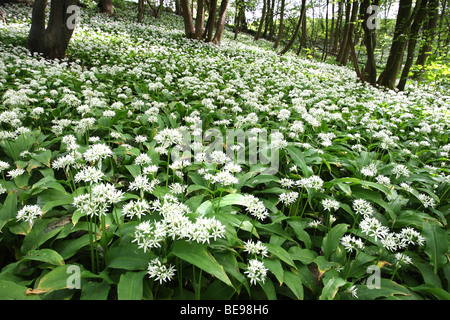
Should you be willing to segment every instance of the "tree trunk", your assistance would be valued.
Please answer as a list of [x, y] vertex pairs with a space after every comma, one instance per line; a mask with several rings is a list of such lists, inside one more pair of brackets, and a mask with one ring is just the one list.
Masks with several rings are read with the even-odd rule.
[[194, 38], [200, 41], [203, 37], [204, 30], [205, 8], [204, 6], [205, 4], [204, 0], [198, 0], [197, 3], [197, 12], [195, 26], [195, 31]]
[[419, 35], [420, 28], [422, 27], [423, 22], [426, 12], [427, 0], [423, 0], [422, 2], [418, 4], [419, 8], [410, 29], [406, 62], [405, 63], [400, 79], [399, 83], [397, 87], [402, 92], [405, 88], [411, 66], [412, 66], [416, 47], [417, 42]]
[[143, 19], [144, 11], [144, 0], [139, 0], [138, 3], [138, 15], [137, 19], [138, 23], [141, 23]]
[[258, 40], [260, 38], [262, 30], [265, 20], [266, 16], [267, 4], [270, 0], [263, 0], [264, 2], [262, 13], [262, 15], [258, 28], [257, 32], [254, 38], [254, 40]]
[[206, 28], [205, 30], [205, 34], [204, 38], [206, 38], [206, 42], [210, 42], [213, 40], [214, 30], [216, 24], [217, 10], [217, 6], [218, 0], [210, 0], [209, 12], [209, 16], [207, 22]]
[[347, 31], [344, 35], [344, 39], [340, 49], [338, 57], [338, 61], [341, 65], [346, 66], [348, 61], [349, 56], [351, 47], [351, 43], [353, 43], [353, 39], [358, 10], [358, 5], [355, 1], [352, 6], [351, 13], [350, 21], [347, 23], [346, 30]]
[[195, 30], [192, 17], [191, 9], [189, 4], [189, 0], [180, 0], [180, 5], [182, 13], [185, 29], [185, 33], [187, 38], [194, 38]]
[[[367, 55], [367, 59], [364, 72], [364, 76], [365, 80], [369, 82], [372, 85], [376, 85], [376, 79], [377, 73], [376, 66], [376, 62], [374, 53], [376, 44], [376, 29], [368, 27], [367, 23], [371, 13], [367, 11], [370, 5], [371, 0], [363, 0], [363, 6], [362, 10], [364, 14], [363, 24], [363, 28], [365, 32], [364, 35], [364, 41], [366, 49]], [[379, 0], [373, 1], [373, 5], [379, 5]]]
[[341, 34], [342, 22], [343, 9], [342, 8], [342, 1], [340, 0], [338, 0], [338, 11], [336, 23], [335, 32], [333, 39], [332, 52], [336, 52], [337, 51], [338, 43], [339, 43], [341, 39], [340, 34]]
[[100, 13], [106, 13], [110, 15], [112, 15], [114, 14], [113, 3], [112, 5], [112, 0], [99, 0], [98, 6], [99, 8]]
[[228, 8], [229, 0], [222, 0], [220, 8], [220, 11], [218, 23], [216, 31], [214, 38], [212, 42], [217, 45], [220, 45], [222, 38], [223, 33], [225, 26], [225, 22], [227, 10]]
[[397, 77], [402, 64], [406, 41], [405, 35], [409, 27], [408, 22], [410, 18], [412, 4], [412, 0], [400, 0], [399, 7], [393, 39], [388, 59], [385, 68], [378, 78], [378, 84], [391, 89], [395, 88]]
[[328, 26], [328, 14], [329, 0], [327, 0], [326, 3], [326, 9], [325, 26], [325, 35], [323, 51], [322, 57], [322, 61], [325, 61], [326, 59], [328, 47]]
[[73, 33], [74, 27], [72, 19], [74, 18], [74, 13], [68, 10], [68, 6], [77, 6], [77, 0], [51, 0], [50, 14], [47, 28], [45, 28], [45, 9], [47, 4], [47, 0], [36, 0], [33, 6], [32, 17], [32, 22], [28, 39], [28, 49], [33, 53], [41, 53], [46, 57], [52, 59], [64, 59], [69, 42]]
[[277, 49], [282, 38], [283, 34], [283, 28], [284, 16], [285, 4], [285, 0], [281, 0], [281, 5], [280, 20], [280, 24], [279, 26], [277, 38], [274, 45], [274, 49]]
[[[422, 70], [432, 50], [432, 46], [434, 41], [436, 32], [436, 28], [438, 24], [439, 14], [439, 0], [430, 0], [428, 7], [429, 7], [428, 12], [428, 21], [425, 28], [423, 32], [424, 36], [424, 43], [421, 48], [415, 65], [422, 66], [421, 70]], [[413, 79], [418, 79], [423, 71], [416, 71], [413, 76]]]
[[279, 54], [280, 55], [282, 55], [289, 51], [290, 49], [293, 45], [295, 41], [298, 36], [300, 29], [304, 19], [307, 19], [305, 18], [306, 8], [306, 0], [302, 0], [301, 11], [300, 15], [296, 28], [292, 37], [290, 41], [285, 47]]

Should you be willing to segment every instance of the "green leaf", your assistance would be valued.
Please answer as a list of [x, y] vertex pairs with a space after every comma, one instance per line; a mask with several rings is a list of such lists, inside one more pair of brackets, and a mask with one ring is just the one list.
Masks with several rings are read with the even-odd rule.
[[[62, 265], [64, 266], [59, 266], [49, 272], [42, 277], [40, 279], [35, 290], [38, 293], [46, 293], [51, 292], [57, 290], [68, 289], [71, 285], [68, 281], [71, 274], [70, 270], [67, 270], [73, 265]], [[80, 271], [84, 269], [80, 266]]]
[[108, 250], [105, 255], [105, 261], [107, 268], [122, 269], [130, 271], [139, 270], [143, 270], [147, 269], [149, 260], [148, 259], [148, 253], [146, 253], [136, 245], [131, 244], [127, 244], [122, 246], [114, 247]]
[[269, 277], [267, 277], [263, 283], [259, 281], [258, 282], [266, 295], [267, 299], [270, 300], [277, 300], [276, 292], [273, 283]]
[[335, 297], [340, 287], [344, 286], [348, 282], [341, 278], [332, 278], [328, 280], [328, 281], [325, 285], [319, 298], [319, 300], [333, 300]]
[[294, 272], [289, 271], [285, 271], [284, 274], [284, 281], [285, 283], [291, 290], [299, 300], [303, 300], [304, 296], [303, 286], [302, 282], [301, 277], [300, 275]]
[[286, 250], [279, 246], [271, 243], [266, 243], [265, 245], [270, 253], [274, 255], [287, 264], [296, 269], [297, 268], [294, 262], [291, 258], [289, 254]]
[[284, 275], [283, 268], [280, 261], [278, 260], [263, 259], [264, 266], [268, 268], [275, 276], [279, 282], [281, 287], [282, 283], [283, 284]]
[[349, 225], [345, 224], [339, 224], [335, 226], [326, 234], [327, 235], [323, 238], [322, 247], [322, 251], [323, 251], [326, 258], [328, 260], [333, 252], [337, 249], [339, 244], [342, 237], [348, 229]]
[[423, 284], [418, 286], [409, 288], [415, 292], [417, 292], [426, 293], [432, 295], [438, 299], [440, 300], [444, 300], [449, 301], [450, 299], [450, 293], [446, 291], [441, 288], [434, 287], [433, 285], [427, 284]]
[[176, 256], [181, 259], [196, 266], [206, 272], [216, 277], [228, 285], [233, 287], [231, 282], [224, 270], [223, 266], [220, 265], [207, 249], [208, 246], [194, 242], [177, 241], [173, 245], [171, 252]]
[[380, 280], [380, 288], [375, 288], [365, 285], [356, 285], [358, 298], [360, 300], [374, 300], [380, 298], [390, 300], [411, 300], [415, 298], [410, 291], [404, 287], [391, 280], [382, 278]]
[[147, 271], [142, 271], [140, 272], [127, 272], [121, 275], [117, 289], [118, 293], [118, 300], [142, 300], [143, 292], [143, 278]]
[[81, 289], [81, 293], [80, 300], [107, 300], [110, 289], [110, 285], [105, 281], [104, 280], [100, 282], [94, 281], [89, 281], [82, 284]]
[[60, 254], [53, 250], [49, 249], [42, 249], [38, 250], [30, 250], [22, 259], [22, 261], [26, 261], [28, 260], [44, 262], [55, 265], [64, 265], [64, 260], [61, 256]]
[[312, 263], [317, 256], [317, 253], [313, 251], [308, 249], [304, 249], [297, 246], [292, 246], [288, 251], [288, 252], [293, 260], [297, 260], [306, 265]]
[[4, 201], [3, 205], [0, 210], [0, 231], [7, 222], [15, 218], [17, 214], [18, 211], [17, 206], [17, 196], [14, 192], [10, 192]]
[[425, 221], [423, 224], [423, 235], [426, 241], [425, 253], [427, 254], [430, 259], [430, 263], [434, 266], [434, 273], [437, 273], [437, 271], [444, 267], [447, 262], [448, 244], [446, 233], [440, 226], [437, 222]]
[[296, 165], [298, 165], [302, 171], [303, 177], [307, 178], [313, 175], [314, 173], [311, 167], [307, 166], [306, 161], [301, 151], [292, 146], [287, 146], [286, 149], [292, 159]]
[[27, 292], [28, 288], [11, 281], [4, 280], [0, 280], [0, 300], [40, 300], [40, 297], [35, 295], [27, 295]]

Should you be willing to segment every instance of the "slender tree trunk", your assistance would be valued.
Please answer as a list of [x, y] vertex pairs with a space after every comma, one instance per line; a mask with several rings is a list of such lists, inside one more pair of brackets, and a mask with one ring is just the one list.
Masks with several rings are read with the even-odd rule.
[[246, 9], [245, 1], [243, 0], [236, 0], [236, 6], [235, 25], [235, 32], [234, 39], [236, 40], [240, 31], [241, 31], [242, 27], [243, 24], [244, 26], [245, 16], [245, 7]]
[[349, 56], [351, 47], [351, 43], [353, 43], [353, 39], [354, 35], [355, 25], [357, 18], [358, 9], [358, 5], [355, 1], [352, 6], [351, 15], [347, 30], [347, 34], [343, 36], [345, 40], [343, 43], [340, 49], [340, 53], [339, 57], [340, 57], [338, 61], [341, 65], [346, 66], [348, 61]]
[[180, 4], [185, 28], [185, 33], [187, 38], [194, 38], [195, 30], [192, 17], [191, 9], [189, 4], [189, 0], [180, 0]]
[[284, 13], [285, 7], [285, 0], [281, 0], [281, 5], [280, 20], [280, 24], [279, 26], [277, 38], [274, 45], [274, 49], [277, 49], [282, 38], [283, 34]]
[[139, 0], [138, 3], [138, 15], [137, 19], [138, 23], [141, 23], [143, 19], [144, 11], [144, 0]]
[[333, 50], [334, 35], [335, 21], [335, 1], [332, 1], [332, 16], [330, 29], [329, 47], [328, 52], [332, 52]]
[[[371, 0], [363, 0], [363, 8], [362, 10], [364, 14], [363, 24], [364, 34], [364, 41], [366, 49], [367, 55], [367, 59], [364, 72], [363, 72], [365, 80], [369, 82], [372, 85], [376, 85], [376, 78], [377, 74], [375, 57], [374, 53], [376, 44], [376, 28], [369, 28], [367, 24], [368, 20], [371, 15], [372, 14], [367, 12], [370, 5]], [[379, 0], [373, 1], [373, 5], [379, 5]]]
[[180, 16], [182, 15], [181, 8], [180, 0], [175, 0], [175, 14]]
[[343, 12], [343, 4], [341, 0], [338, 0], [338, 11], [336, 25], [335, 30], [335, 34], [333, 38], [333, 43], [332, 52], [336, 52], [338, 47], [338, 43], [340, 43], [341, 37], [340, 38], [342, 26]]
[[402, 64], [403, 57], [406, 43], [406, 39], [405, 35], [409, 27], [408, 22], [410, 18], [412, 4], [412, 0], [400, 0], [398, 13], [396, 23], [393, 39], [388, 59], [385, 68], [378, 78], [378, 84], [391, 89], [395, 88], [397, 77]]
[[415, 51], [420, 29], [423, 23], [423, 20], [426, 14], [427, 0], [423, 0], [419, 5], [420, 6], [418, 10], [414, 20], [411, 26], [410, 31], [408, 45], [406, 61], [397, 87], [401, 92], [405, 89], [406, 83], [409, 76], [409, 72], [413, 62]]
[[[269, 22], [269, 33], [268, 38], [271, 42], [273, 40], [274, 36], [276, 23], [275, 22], [277, 14], [275, 14], [275, 7], [272, 9], [272, 13], [271, 18]], [[277, 3], [277, 11], [279, 7], [279, 0]], [[274, 6], [275, 4], [275, 0], [274, 1]]]
[[112, 5], [112, 0], [99, 0], [98, 6], [101, 13], [106, 13], [110, 15], [112, 15], [114, 14], [113, 3]]
[[295, 41], [298, 36], [300, 29], [304, 19], [307, 19], [305, 18], [306, 8], [306, 0], [302, 0], [301, 11], [300, 15], [296, 28], [292, 37], [288, 44], [285, 47], [279, 54], [279, 55], [283, 55], [288, 51], [290, 50], [293, 45]]
[[77, 0], [51, 0], [50, 14], [47, 28], [45, 28], [45, 9], [47, 4], [47, 0], [36, 0], [33, 6], [32, 17], [32, 22], [28, 39], [28, 49], [33, 53], [41, 53], [46, 57], [52, 59], [64, 59], [68, 45], [75, 27], [70, 20], [73, 19], [73, 12], [67, 9], [70, 6], [77, 6]]
[[211, 42], [213, 38], [214, 34], [214, 29], [216, 25], [217, 9], [217, 4], [218, 0], [209, 0], [210, 4], [209, 9], [209, 15], [205, 31], [205, 35], [204, 38], [206, 38], [206, 42]]
[[220, 45], [222, 38], [225, 26], [225, 23], [229, 0], [222, 0], [220, 8], [219, 18], [217, 27], [216, 32], [214, 38], [212, 42], [217, 45]]
[[340, 43], [339, 49], [337, 57], [337, 61], [340, 62], [344, 53], [344, 47], [346, 46], [347, 40], [348, 32], [350, 25], [351, 4], [351, 0], [347, 0], [347, 2], [345, 5], [345, 21], [343, 34], [342, 39]]
[[205, 8], [205, 4], [204, 0], [198, 0], [197, 3], [197, 11], [195, 25], [195, 30], [194, 37], [195, 39], [200, 40], [203, 38], [204, 30]]
[[[424, 38], [424, 42], [420, 50], [418, 57], [416, 61], [416, 65], [421, 66], [423, 68], [432, 50], [432, 45], [433, 45], [436, 33], [436, 28], [438, 24], [439, 14], [439, 0], [430, 0], [428, 6], [429, 7], [428, 12], [428, 20], [425, 28], [423, 32]], [[422, 71], [418, 71], [414, 72], [413, 79], [418, 79]]]
[[328, 14], [329, 0], [327, 0], [326, 3], [326, 9], [325, 26], [325, 35], [323, 51], [322, 57], [322, 61], [325, 61], [326, 59], [328, 48], [328, 30]]
[[259, 40], [265, 20], [266, 16], [267, 4], [270, 0], [263, 0], [264, 2], [262, 13], [262, 15], [258, 28], [257, 32], [254, 38], [254, 40]]
[[273, 20], [274, 10], [275, 0], [271, 0], [273, 1], [268, 0], [269, 7], [268, 9], [268, 13], [266, 14], [266, 18], [263, 35], [262, 37], [267, 39], [268, 37], [268, 33], [270, 29], [271, 25], [271, 22], [273, 25]]

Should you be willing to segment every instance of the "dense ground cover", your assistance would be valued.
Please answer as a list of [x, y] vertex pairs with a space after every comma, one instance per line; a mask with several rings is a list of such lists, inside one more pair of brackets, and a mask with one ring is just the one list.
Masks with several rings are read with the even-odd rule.
[[[9, 6], [3, 9], [9, 24], [0, 24], [1, 170], [0, 244], [1, 248], [0, 298], [30, 299], [348, 299], [448, 299], [450, 272], [448, 261], [449, 167], [450, 95], [411, 85], [402, 94], [361, 84], [350, 69], [288, 56], [277, 56], [265, 41], [256, 42], [242, 34], [237, 42], [227, 33], [221, 47], [185, 39], [181, 18], [166, 14], [160, 19], [145, 18], [143, 24], [135, 24], [135, 11], [120, 11], [112, 18], [96, 14], [94, 8], [85, 9], [70, 44], [67, 61], [57, 62], [31, 56], [23, 47], [29, 30], [30, 8], [23, 6]], [[245, 141], [225, 139], [227, 132], [245, 134]], [[249, 161], [259, 151], [258, 161]], [[269, 153], [270, 162], [260, 157]], [[182, 157], [176, 146], [184, 147]]]

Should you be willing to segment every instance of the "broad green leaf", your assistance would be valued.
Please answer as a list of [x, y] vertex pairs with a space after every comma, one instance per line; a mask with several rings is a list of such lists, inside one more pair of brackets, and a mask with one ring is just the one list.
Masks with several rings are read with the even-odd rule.
[[306, 265], [312, 263], [317, 256], [317, 253], [313, 251], [308, 249], [304, 249], [297, 246], [292, 246], [288, 251], [288, 252], [293, 260], [297, 260]]
[[279, 260], [263, 259], [264, 266], [268, 268], [270, 272], [272, 272], [280, 283], [280, 287], [283, 283], [284, 273], [283, 268], [280, 261]]
[[289, 271], [285, 271], [284, 274], [284, 281], [285, 283], [291, 290], [299, 300], [302, 300], [304, 297], [303, 285], [302, 282], [301, 277], [298, 273]]
[[140, 272], [127, 272], [121, 275], [120, 278], [117, 289], [118, 295], [118, 300], [142, 300], [143, 292], [143, 278], [147, 271], [142, 271]]
[[322, 245], [321, 247], [327, 260], [328, 259], [329, 259], [332, 253], [337, 249], [339, 244], [342, 237], [348, 229], [349, 225], [345, 224], [339, 224], [335, 226], [330, 230], [329, 230], [325, 237], [323, 239]]
[[287, 146], [286, 149], [295, 164], [301, 168], [302, 174], [305, 178], [307, 178], [313, 175], [314, 173], [311, 167], [307, 166], [304, 156], [301, 151], [296, 148], [292, 146]]
[[381, 278], [380, 281], [380, 288], [372, 287], [365, 285], [356, 285], [357, 291], [357, 295], [359, 300], [373, 300], [377, 299], [398, 300], [413, 300], [414, 298], [413, 294], [408, 289], [403, 286], [398, 284], [392, 280]]
[[429, 284], [423, 284], [421, 285], [409, 288], [415, 292], [424, 293], [431, 295], [440, 300], [444, 300], [449, 301], [450, 299], [450, 293], [446, 291], [441, 288], [434, 287], [433, 285]]
[[328, 281], [325, 285], [319, 298], [319, 300], [333, 300], [335, 297], [340, 287], [344, 286], [348, 282], [341, 278], [332, 278], [328, 280]]
[[265, 245], [270, 253], [274, 255], [280, 259], [282, 261], [286, 263], [292, 267], [296, 269], [297, 268], [294, 262], [291, 258], [289, 254], [286, 250], [279, 246], [271, 243], [266, 243]]
[[17, 214], [18, 211], [17, 206], [17, 197], [16, 193], [12, 192], [13, 193], [9, 193], [4, 202], [3, 205], [0, 210], [0, 231], [7, 222], [15, 218]]
[[22, 259], [22, 261], [30, 260], [44, 262], [55, 265], [64, 265], [64, 260], [61, 255], [57, 252], [51, 249], [42, 249], [38, 250], [30, 250]]
[[104, 280], [100, 282], [96, 281], [87, 281], [81, 285], [81, 293], [80, 300], [107, 300], [110, 289], [110, 285], [105, 281]]
[[277, 300], [277, 297], [274, 285], [273, 284], [273, 283], [269, 277], [267, 277], [264, 282], [258, 282], [266, 295], [267, 299], [270, 300]]
[[[67, 289], [71, 287], [70, 276], [72, 275], [71, 270], [72, 265], [67, 264], [67, 265], [58, 266], [46, 274], [42, 277], [40, 279], [36, 287], [33, 291], [39, 294], [42, 293], [46, 293], [51, 292], [57, 290]], [[79, 265], [80, 271], [84, 269]]]
[[228, 285], [233, 287], [231, 282], [224, 270], [223, 266], [221, 266], [207, 249], [208, 246], [194, 242], [176, 241], [173, 245], [171, 252], [176, 256], [181, 259], [196, 266], [206, 272], [216, 277]]
[[434, 266], [434, 273], [441, 269], [447, 262], [446, 254], [448, 254], [448, 242], [446, 232], [440, 226], [437, 222], [425, 221], [423, 224], [423, 235], [426, 241], [425, 246], [425, 252], [430, 259], [430, 263]]
[[14, 282], [5, 280], [0, 280], [0, 300], [40, 300], [40, 297], [36, 295], [31, 295], [27, 294], [28, 287], [20, 285]]
[[148, 254], [143, 251], [145, 250], [139, 249], [137, 245], [129, 244], [126, 245], [114, 247], [108, 250], [105, 255], [105, 261], [107, 268], [122, 269], [131, 271], [138, 270], [143, 270], [147, 269], [149, 261]]

